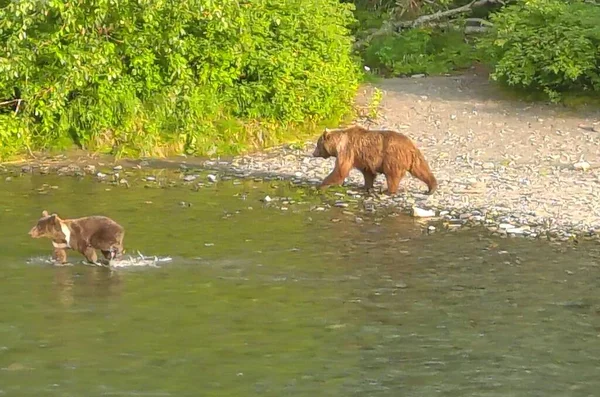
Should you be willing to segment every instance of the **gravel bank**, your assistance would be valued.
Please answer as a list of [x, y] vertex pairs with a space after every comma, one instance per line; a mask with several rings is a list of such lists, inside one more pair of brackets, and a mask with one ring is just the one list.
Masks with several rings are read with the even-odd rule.
[[[494, 233], [565, 240], [580, 235], [596, 238], [600, 233], [600, 172], [598, 165], [600, 150], [600, 113], [574, 114], [558, 107], [502, 100], [485, 78], [470, 75], [455, 77], [393, 79], [385, 81], [378, 87], [384, 91], [380, 117], [374, 121], [362, 120], [358, 122], [369, 127], [394, 129], [408, 134], [418, 145], [428, 160], [440, 184], [438, 191], [432, 196], [425, 196], [426, 186], [408, 175], [402, 183], [406, 191], [394, 197], [377, 194], [364, 197], [365, 208], [369, 211], [392, 207], [413, 214], [413, 207], [433, 211], [446, 227], [453, 228], [475, 224], [483, 225]], [[311, 158], [314, 142], [308, 142], [303, 149], [280, 147], [268, 152], [234, 158], [225, 168], [246, 176], [267, 175], [278, 176], [302, 184], [317, 184], [333, 169], [334, 159]], [[362, 175], [354, 170], [346, 182], [348, 197], [361, 197]], [[376, 188], [385, 189], [385, 179], [381, 174], [375, 184]], [[365, 89], [363, 99], [369, 96], [371, 87]], [[206, 166], [217, 165], [209, 161]]]

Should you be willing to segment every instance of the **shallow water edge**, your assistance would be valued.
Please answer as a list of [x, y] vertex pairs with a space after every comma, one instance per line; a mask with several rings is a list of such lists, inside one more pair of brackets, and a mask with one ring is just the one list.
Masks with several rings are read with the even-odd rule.
[[[308, 179], [299, 172], [286, 174], [279, 171], [267, 171], [264, 166], [239, 165], [239, 159], [210, 160], [193, 158], [189, 159], [177, 158], [133, 161], [125, 160], [114, 163], [110, 157], [77, 157], [77, 162], [71, 157], [64, 156], [38, 161], [25, 165], [7, 165], [2, 168], [2, 178], [9, 183], [15, 177], [26, 175], [54, 175], [90, 178], [98, 183], [119, 187], [127, 186], [131, 183], [143, 184], [149, 187], [163, 187], [189, 186], [192, 190], [229, 181], [240, 183], [265, 181], [288, 186], [314, 198], [315, 210], [320, 211], [335, 207], [346, 209], [347, 215], [356, 215], [359, 219], [369, 213], [375, 216], [396, 216], [400, 214], [418, 217], [420, 212], [436, 214], [418, 220], [425, 231], [432, 232], [443, 230], [455, 231], [473, 227], [485, 227], [493, 236], [508, 237], [524, 237], [530, 239], [542, 239], [551, 241], [600, 240], [600, 228], [586, 223], [568, 221], [568, 210], [561, 221], [531, 211], [525, 215], [516, 209], [492, 203], [484, 208], [468, 206], [470, 193], [466, 191], [461, 203], [455, 207], [440, 207], [435, 203], [439, 196], [444, 197], [443, 193], [436, 192], [432, 197], [414, 190], [415, 181], [407, 176], [407, 190], [392, 197], [382, 194], [382, 186], [369, 193], [364, 192], [356, 177], [341, 187], [331, 187], [323, 192], [317, 190], [320, 179], [316, 178]], [[287, 148], [275, 148], [269, 158], [284, 160]], [[287, 152], [295, 159], [301, 151], [295, 149]], [[277, 197], [271, 205], [277, 206]]]

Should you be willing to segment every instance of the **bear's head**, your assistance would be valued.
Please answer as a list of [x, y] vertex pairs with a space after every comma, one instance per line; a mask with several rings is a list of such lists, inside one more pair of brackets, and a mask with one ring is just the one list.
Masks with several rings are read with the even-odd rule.
[[313, 157], [320, 157], [326, 159], [337, 154], [336, 148], [337, 144], [337, 140], [335, 137], [334, 131], [327, 129], [325, 130], [318, 140], [314, 151], [313, 153]]
[[39, 238], [46, 237], [55, 240], [64, 239], [65, 237], [61, 229], [61, 219], [55, 214], [49, 215], [45, 209], [42, 213], [42, 217], [38, 220], [37, 224], [29, 231], [29, 235], [34, 238]]

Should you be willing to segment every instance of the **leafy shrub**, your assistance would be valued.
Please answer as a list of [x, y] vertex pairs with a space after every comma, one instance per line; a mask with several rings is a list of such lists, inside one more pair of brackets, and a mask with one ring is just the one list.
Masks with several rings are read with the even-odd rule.
[[457, 30], [440, 31], [423, 28], [415, 28], [393, 35], [375, 38], [366, 49], [363, 56], [366, 64], [371, 67], [380, 69], [384, 74], [401, 75], [407, 75], [419, 73], [434, 74], [440, 74], [470, 66], [474, 58], [474, 52], [472, 46], [465, 41], [464, 34]]
[[544, 91], [552, 101], [560, 100], [560, 92], [587, 90], [600, 91], [600, 7], [579, 1], [549, 0], [527, 0], [504, 8], [490, 18], [494, 25], [494, 30], [477, 44], [495, 68], [491, 78], [514, 87]]
[[155, 155], [183, 151], [200, 154], [241, 151], [253, 143], [264, 144], [279, 139], [288, 126], [319, 122], [339, 116], [349, 109], [356, 89], [358, 72], [351, 56], [351, 39], [347, 27], [353, 21], [352, 7], [337, 0], [194, 0], [183, 2], [156, 0], [81, 0], [77, 2], [24, 0], [18, 1], [0, 0], [0, 103], [0, 157], [23, 149], [25, 144], [35, 148], [63, 148], [75, 143], [90, 149], [111, 147], [117, 154]]

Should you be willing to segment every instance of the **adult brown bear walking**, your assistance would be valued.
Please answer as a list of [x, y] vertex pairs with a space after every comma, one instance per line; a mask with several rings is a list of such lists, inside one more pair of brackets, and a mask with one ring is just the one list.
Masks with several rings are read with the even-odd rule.
[[376, 130], [368, 130], [359, 126], [353, 126], [348, 128], [335, 130], [326, 130], [318, 140], [313, 156], [325, 158], [336, 157], [335, 169], [321, 182], [321, 187], [343, 183], [353, 167], [362, 172], [365, 182], [365, 189], [372, 189], [377, 173], [383, 173], [387, 181], [388, 191], [391, 195], [396, 193], [400, 182], [407, 172], [428, 185], [428, 194], [432, 194], [437, 189], [437, 182], [421, 152], [408, 137], [396, 131]]

